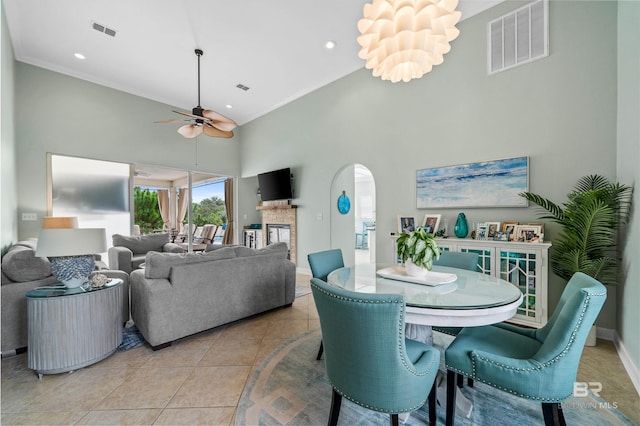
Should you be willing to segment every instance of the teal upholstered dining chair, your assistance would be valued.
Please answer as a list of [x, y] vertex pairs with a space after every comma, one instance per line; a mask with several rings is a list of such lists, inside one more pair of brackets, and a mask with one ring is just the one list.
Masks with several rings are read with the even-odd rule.
[[[449, 267], [473, 271], [478, 271], [478, 266], [479, 256], [477, 253], [467, 252], [462, 252], [442, 251], [440, 255], [439, 259], [433, 261], [433, 265]], [[439, 332], [453, 336], [457, 336], [462, 329], [462, 327], [443, 327], [433, 326], [432, 329]], [[463, 377], [459, 375], [458, 384], [459, 388], [463, 386]], [[467, 381], [469, 386], [473, 386], [473, 379], [468, 377]]]
[[320, 321], [324, 344], [326, 373], [333, 390], [329, 425], [337, 425], [341, 403], [343, 397], [365, 408], [391, 415], [391, 425], [398, 425], [398, 414], [418, 410], [429, 399], [429, 418], [431, 424], [435, 424], [436, 416], [434, 381], [440, 364], [440, 350], [421, 342], [405, 339], [405, 298], [398, 294], [366, 294], [354, 292], [330, 285], [316, 278], [311, 278], [311, 286]]
[[478, 265], [479, 257], [478, 253], [466, 252], [441, 251], [440, 257], [433, 261], [433, 265], [457, 268], [473, 271], [478, 271]]
[[456, 374], [460, 374], [518, 396], [541, 402], [545, 425], [566, 425], [560, 403], [571, 396], [582, 351], [590, 329], [594, 323], [606, 299], [606, 288], [594, 278], [578, 272], [572, 276], [564, 290], [555, 311], [546, 325], [539, 329], [528, 329], [504, 323], [490, 326], [464, 328], [445, 352], [445, 361], [447, 369], [447, 394], [446, 425], [453, 425], [456, 387], [454, 383]]
[[[439, 259], [433, 261], [433, 266], [441, 266], [450, 267], [472, 271], [477, 271], [479, 256], [477, 253], [465, 252], [442, 251], [440, 255]], [[433, 330], [455, 336], [459, 333], [462, 328], [460, 327], [435, 327], [434, 325]]]
[[[308, 260], [311, 270], [313, 278], [317, 278], [326, 282], [328, 274], [337, 269], [344, 267], [343, 255], [341, 249], [331, 249], [325, 251], [317, 252], [308, 254]], [[323, 343], [321, 339], [319, 350], [316, 359], [320, 360], [323, 353]]]

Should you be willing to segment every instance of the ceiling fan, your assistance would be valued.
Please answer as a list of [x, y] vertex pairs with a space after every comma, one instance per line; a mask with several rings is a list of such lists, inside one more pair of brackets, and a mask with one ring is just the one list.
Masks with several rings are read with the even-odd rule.
[[193, 138], [203, 133], [208, 136], [212, 137], [229, 138], [233, 136], [233, 129], [237, 126], [234, 121], [212, 110], [205, 110], [200, 105], [200, 58], [203, 54], [202, 49], [194, 49], [198, 59], [198, 105], [192, 109], [191, 113], [173, 110], [176, 113], [188, 117], [183, 119], [173, 119], [158, 121], [158, 123], [168, 123], [184, 121], [192, 121], [192, 123], [181, 126], [177, 131], [186, 138]]

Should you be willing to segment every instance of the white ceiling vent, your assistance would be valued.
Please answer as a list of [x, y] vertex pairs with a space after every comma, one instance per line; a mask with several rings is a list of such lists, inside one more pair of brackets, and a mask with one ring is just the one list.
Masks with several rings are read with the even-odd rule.
[[116, 32], [116, 31], [103, 25], [96, 22], [92, 22], [92, 28], [95, 30], [115, 38]]
[[548, 0], [538, 0], [488, 23], [488, 73], [492, 74], [548, 56]]

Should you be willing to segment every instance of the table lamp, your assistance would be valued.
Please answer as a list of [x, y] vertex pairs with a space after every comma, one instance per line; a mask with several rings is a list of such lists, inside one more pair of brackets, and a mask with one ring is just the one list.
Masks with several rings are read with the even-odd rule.
[[77, 217], [48, 216], [44, 216], [42, 223], [42, 228], [48, 229], [55, 228], [78, 228], [78, 221]]
[[101, 253], [107, 250], [105, 228], [45, 228], [39, 231], [38, 240], [35, 256], [50, 258], [53, 275], [68, 288], [76, 288], [88, 281], [88, 277], [94, 269], [95, 265], [94, 253]]

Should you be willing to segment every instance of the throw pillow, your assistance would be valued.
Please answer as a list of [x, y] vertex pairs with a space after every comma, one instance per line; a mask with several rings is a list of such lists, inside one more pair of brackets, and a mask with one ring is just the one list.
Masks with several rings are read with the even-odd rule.
[[52, 275], [51, 264], [49, 260], [45, 257], [35, 257], [35, 250], [26, 245], [16, 244], [6, 253], [2, 259], [2, 271], [12, 282], [22, 282], [33, 281], [43, 279]]
[[161, 278], [168, 279], [170, 276], [171, 268], [175, 265], [193, 263], [223, 259], [229, 259], [235, 257], [233, 250], [218, 250], [214, 252], [205, 254], [195, 253], [170, 253], [148, 252], [145, 258], [145, 278], [156, 279]]
[[254, 249], [244, 246], [234, 246], [234, 250], [237, 257], [241, 257], [252, 256], [259, 254], [259, 250]]
[[242, 246], [233, 246], [237, 257], [241, 257], [252, 256], [256, 255], [277, 253], [281, 254], [283, 258], [286, 258], [288, 251], [288, 245], [284, 242], [277, 242], [260, 249], [253, 249], [248, 247]]
[[149, 234], [138, 236], [127, 236], [119, 234], [114, 234], [112, 237], [113, 246], [120, 246], [125, 247], [132, 251], [135, 254], [144, 254], [150, 251], [154, 251], [163, 252], [163, 245], [170, 242], [170, 236], [166, 233], [158, 233], [156, 234]]
[[259, 251], [265, 254], [268, 253], [279, 253], [283, 255], [283, 258], [287, 258], [286, 257], [288, 253], [288, 247], [286, 243], [284, 242], [278, 242], [276, 243], [272, 243], [261, 249]]

